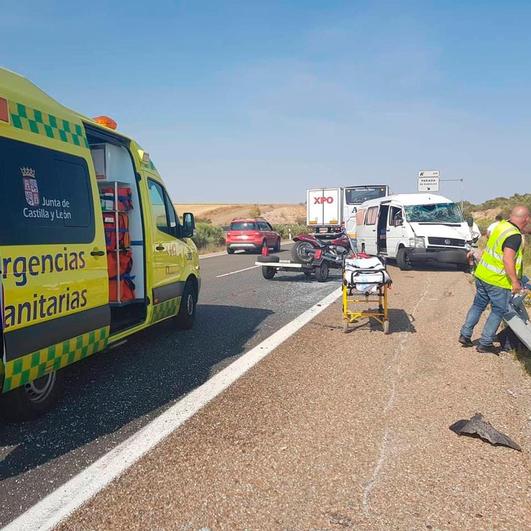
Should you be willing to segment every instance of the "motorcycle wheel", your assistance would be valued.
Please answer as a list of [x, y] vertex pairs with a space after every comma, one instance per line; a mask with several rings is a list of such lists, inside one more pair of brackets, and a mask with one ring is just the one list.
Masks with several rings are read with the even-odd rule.
[[294, 261], [298, 263], [308, 264], [313, 261], [313, 252], [311, 253], [309, 252], [314, 250], [314, 247], [308, 242], [300, 241], [295, 243], [292, 247], [291, 252], [291, 256]]

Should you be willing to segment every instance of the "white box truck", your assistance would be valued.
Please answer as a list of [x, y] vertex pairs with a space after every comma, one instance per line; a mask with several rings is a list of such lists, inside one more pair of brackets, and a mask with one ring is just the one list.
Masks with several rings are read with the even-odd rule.
[[343, 222], [343, 189], [339, 187], [333, 188], [316, 188], [307, 190], [307, 225], [312, 228], [317, 232], [336, 232], [340, 230]]
[[355, 226], [349, 227], [355, 223], [356, 207], [368, 200], [386, 196], [390, 193], [388, 185], [354, 185], [352, 186], [307, 189], [307, 225], [317, 232], [337, 232], [346, 226], [349, 231], [355, 233]]

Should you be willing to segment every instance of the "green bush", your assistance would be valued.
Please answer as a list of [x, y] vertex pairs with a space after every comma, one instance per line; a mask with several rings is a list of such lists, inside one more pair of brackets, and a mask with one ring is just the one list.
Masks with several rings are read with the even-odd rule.
[[217, 247], [225, 245], [225, 233], [221, 227], [204, 222], [197, 222], [193, 240], [197, 247], [200, 249], [208, 247]]
[[293, 237], [299, 234], [304, 233], [308, 233], [309, 231], [308, 227], [304, 224], [279, 224], [272, 227], [281, 235], [282, 239], [288, 239], [290, 230], [291, 228], [291, 236]]
[[249, 212], [249, 217], [252, 218], [256, 218], [261, 216], [261, 210], [258, 205], [253, 205], [255, 206], [251, 208]]

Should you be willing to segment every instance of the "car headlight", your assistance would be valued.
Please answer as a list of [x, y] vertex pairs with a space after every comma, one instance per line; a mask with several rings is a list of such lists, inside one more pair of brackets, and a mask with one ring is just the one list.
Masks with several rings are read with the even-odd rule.
[[409, 241], [410, 247], [419, 248], [424, 248], [426, 247], [425, 242], [425, 238], [422, 236], [419, 237], [417, 236], [415, 237], [410, 239]]

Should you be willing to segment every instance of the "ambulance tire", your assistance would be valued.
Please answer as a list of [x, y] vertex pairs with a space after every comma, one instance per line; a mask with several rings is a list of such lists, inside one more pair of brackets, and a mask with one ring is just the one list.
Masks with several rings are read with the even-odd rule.
[[53, 371], [43, 376], [32, 382], [0, 396], [0, 415], [2, 419], [8, 422], [15, 422], [35, 419], [45, 413], [52, 408], [61, 396], [63, 387], [63, 371]]
[[180, 307], [176, 319], [177, 327], [182, 330], [187, 330], [192, 329], [195, 321], [197, 302], [197, 292], [192, 282], [188, 281], [185, 286], [181, 301]]

